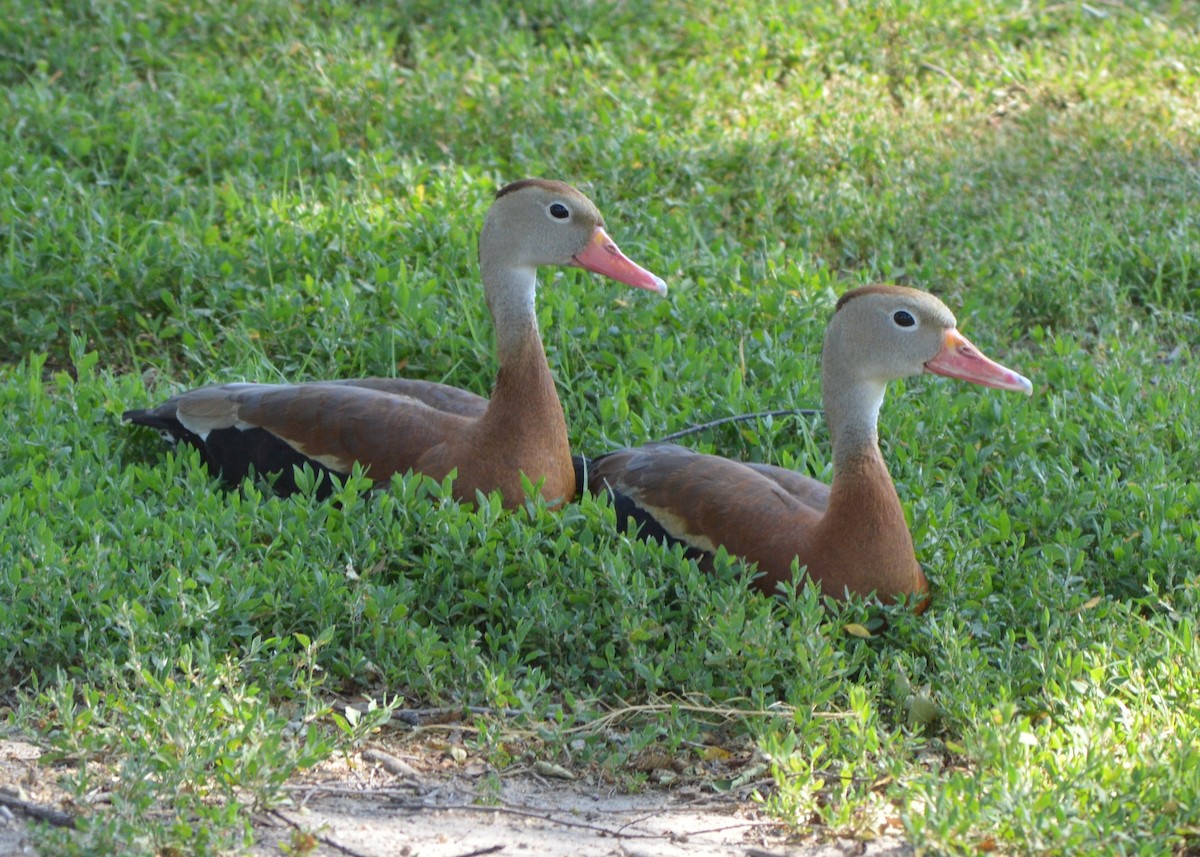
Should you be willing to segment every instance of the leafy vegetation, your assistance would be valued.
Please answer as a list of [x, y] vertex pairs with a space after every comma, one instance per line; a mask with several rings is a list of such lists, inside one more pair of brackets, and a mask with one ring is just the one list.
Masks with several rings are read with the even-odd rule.
[[[505, 3], [61, 1], [5, 4], [0, 25], [0, 519], [0, 673], [10, 728], [38, 735], [78, 768], [72, 788], [85, 795], [102, 769], [114, 800], [76, 832], [41, 834], [55, 852], [225, 852], [245, 845], [250, 811], [279, 801], [284, 778], [370, 730], [379, 716], [335, 728], [330, 692], [517, 709], [543, 730], [546, 753], [619, 772], [628, 753], [651, 742], [684, 755], [708, 723], [683, 709], [641, 722], [624, 748], [596, 735], [581, 749], [561, 736], [616, 704], [688, 697], [750, 713], [784, 702], [792, 717], [744, 720], [777, 779], [767, 807], [798, 827], [868, 835], [897, 822], [915, 845], [934, 851], [1185, 853], [1200, 847], [1200, 651], [1197, 315], [1200, 291], [1200, 16], [1189, 2], [694, 2]], [[194, 454], [166, 454], [154, 437], [119, 426], [119, 412], [205, 382], [408, 374], [486, 392], [494, 372], [490, 330], [476, 283], [475, 236], [494, 188], [529, 174], [566, 179], [590, 191], [626, 253], [669, 280], [669, 298], [631, 295], [578, 272], [544, 274], [538, 311], [576, 447], [594, 453], [730, 414], [818, 403], [818, 346], [835, 296], [853, 284], [892, 279], [941, 294], [974, 342], [1035, 380], [1031, 401], [928, 379], [893, 385], [883, 415], [884, 446], [935, 594], [927, 615], [824, 603], [807, 587], [775, 600], [749, 594], [736, 563], [705, 577], [675, 553], [617, 535], [608, 505], [590, 498], [559, 512], [456, 506], [441, 487], [413, 477], [373, 495], [352, 477], [332, 502], [216, 490]], [[685, 441], [698, 448], [828, 475], [827, 439], [820, 420], [778, 418], [717, 428]]]

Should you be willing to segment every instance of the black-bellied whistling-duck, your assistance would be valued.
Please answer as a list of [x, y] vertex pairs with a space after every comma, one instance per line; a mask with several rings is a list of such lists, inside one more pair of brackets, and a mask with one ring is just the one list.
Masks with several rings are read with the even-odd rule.
[[236, 484], [253, 468], [257, 473], [276, 474], [275, 489], [285, 494], [296, 491], [293, 466], [309, 463], [317, 472], [348, 474], [357, 461], [376, 482], [411, 470], [442, 480], [455, 468], [454, 497], [473, 502], [477, 492], [501, 491], [506, 506], [518, 506], [525, 498], [521, 474], [540, 486], [541, 495], [553, 504], [568, 501], [576, 494], [576, 483], [563, 412], [538, 331], [535, 309], [536, 268], [543, 265], [578, 266], [636, 287], [665, 293], [665, 282], [625, 257], [606, 233], [602, 216], [588, 197], [562, 182], [528, 179], [502, 187], [488, 211], [479, 240], [479, 261], [486, 299], [496, 331], [499, 369], [491, 400], [443, 384], [417, 380], [373, 378], [288, 385], [237, 383], [205, 387], [181, 394], [152, 409], [126, 411], [124, 420], [158, 429], [173, 439], [196, 445], [211, 469]]
[[901, 505], [878, 445], [877, 419], [888, 381], [929, 371], [999, 389], [1032, 393], [1030, 380], [988, 359], [957, 331], [955, 317], [938, 298], [909, 288], [877, 285], [852, 290], [839, 299], [825, 337], [822, 358], [822, 396], [833, 449], [833, 480], [830, 486], [788, 470], [763, 464], [745, 464], [667, 444], [652, 444], [607, 454], [589, 463], [589, 490], [613, 492], [621, 529], [632, 519], [644, 537], [664, 538], [685, 544], [692, 555], [705, 561], [720, 547], [758, 566], [755, 588], [772, 593], [781, 582], [789, 582], [795, 560], [829, 597], [874, 593], [889, 603], [903, 594], [924, 610], [928, 584], [916, 557]]

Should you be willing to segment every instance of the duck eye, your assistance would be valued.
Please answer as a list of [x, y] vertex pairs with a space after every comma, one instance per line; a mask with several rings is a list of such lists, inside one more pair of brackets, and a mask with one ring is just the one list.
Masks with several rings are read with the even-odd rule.
[[915, 319], [909, 311], [901, 310], [897, 310], [893, 315], [893, 320], [898, 327], [907, 328], [913, 327], [916, 323]]
[[565, 220], [569, 218], [570, 214], [570, 210], [564, 204], [557, 202], [550, 204], [548, 211], [552, 217], [558, 220]]

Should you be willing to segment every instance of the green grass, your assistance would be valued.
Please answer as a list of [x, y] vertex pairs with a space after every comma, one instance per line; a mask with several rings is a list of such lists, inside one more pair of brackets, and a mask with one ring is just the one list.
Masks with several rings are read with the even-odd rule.
[[[519, 709], [542, 730], [544, 756], [620, 772], [646, 744], [685, 756], [711, 724], [685, 709], [633, 722], [627, 744], [564, 738], [614, 705], [687, 697], [747, 712], [786, 702], [792, 717], [738, 721], [774, 763], [768, 808], [800, 829], [870, 835], [889, 823], [928, 852], [1191, 853], [1200, 847], [1199, 454], [1196, 447], [1200, 294], [1200, 16], [1191, 2], [995, 3], [531, 2], [533, 3], [4, 2], [0, 21], [0, 595], [0, 696], [9, 724], [72, 765], [80, 799], [101, 782], [113, 801], [88, 810], [80, 832], [40, 832], [46, 853], [228, 853], [244, 847], [251, 813], [282, 800], [282, 779], [373, 729], [330, 716], [330, 693]], [[408, 374], [487, 392], [495, 369], [474, 260], [480, 218], [500, 183], [529, 175], [564, 178], [591, 192], [625, 252], [670, 281], [669, 298], [630, 293], [578, 272], [543, 276], [542, 325], [576, 448], [595, 453], [727, 414], [818, 403], [818, 346], [836, 294], [876, 279], [916, 284], [942, 295], [981, 348], [1035, 380], [1031, 401], [927, 378], [893, 386], [882, 417], [883, 444], [935, 592], [926, 616], [823, 603], [808, 589], [776, 601], [748, 593], [736, 564], [705, 577], [673, 553], [615, 535], [611, 509], [589, 498], [560, 512], [462, 508], [417, 478], [370, 497], [351, 479], [336, 502], [216, 490], [193, 455], [167, 455], [153, 436], [119, 426], [119, 413], [209, 381]], [[686, 441], [697, 448], [829, 474], [823, 423], [789, 418], [719, 428]], [[501, 720], [482, 724], [497, 762], [510, 751]]]

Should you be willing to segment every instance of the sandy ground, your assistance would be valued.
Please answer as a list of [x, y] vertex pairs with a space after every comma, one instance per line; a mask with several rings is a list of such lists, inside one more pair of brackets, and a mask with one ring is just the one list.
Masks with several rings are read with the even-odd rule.
[[[5, 796], [21, 799], [54, 808], [59, 804], [65, 795], [44, 782], [53, 778], [45, 773], [37, 763], [42, 751], [33, 745], [20, 741], [0, 739], [0, 798]], [[0, 803], [0, 856], [35, 854], [24, 831], [28, 816], [19, 811], [15, 812], [3, 803]]]
[[[790, 839], [782, 828], [760, 813], [749, 794], [763, 783], [748, 783], [719, 794], [697, 780], [677, 779], [670, 788], [649, 788], [633, 795], [589, 778], [562, 779], [568, 772], [543, 765], [517, 766], [500, 773], [460, 752], [450, 753], [446, 745], [415, 745], [411, 743], [369, 746], [363, 753], [329, 760], [291, 785], [292, 805], [256, 817], [256, 842], [250, 853], [259, 857], [274, 857], [292, 851], [327, 857], [476, 857], [487, 854], [559, 857], [668, 857], [734, 855], [741, 857], [909, 857], [913, 849], [889, 835], [871, 841]], [[39, 763], [40, 749], [26, 742], [0, 739], [0, 857], [35, 854], [27, 832], [28, 814], [21, 808], [4, 806], [5, 795], [53, 811], [71, 810], [66, 794], [56, 786], [54, 769]]]

